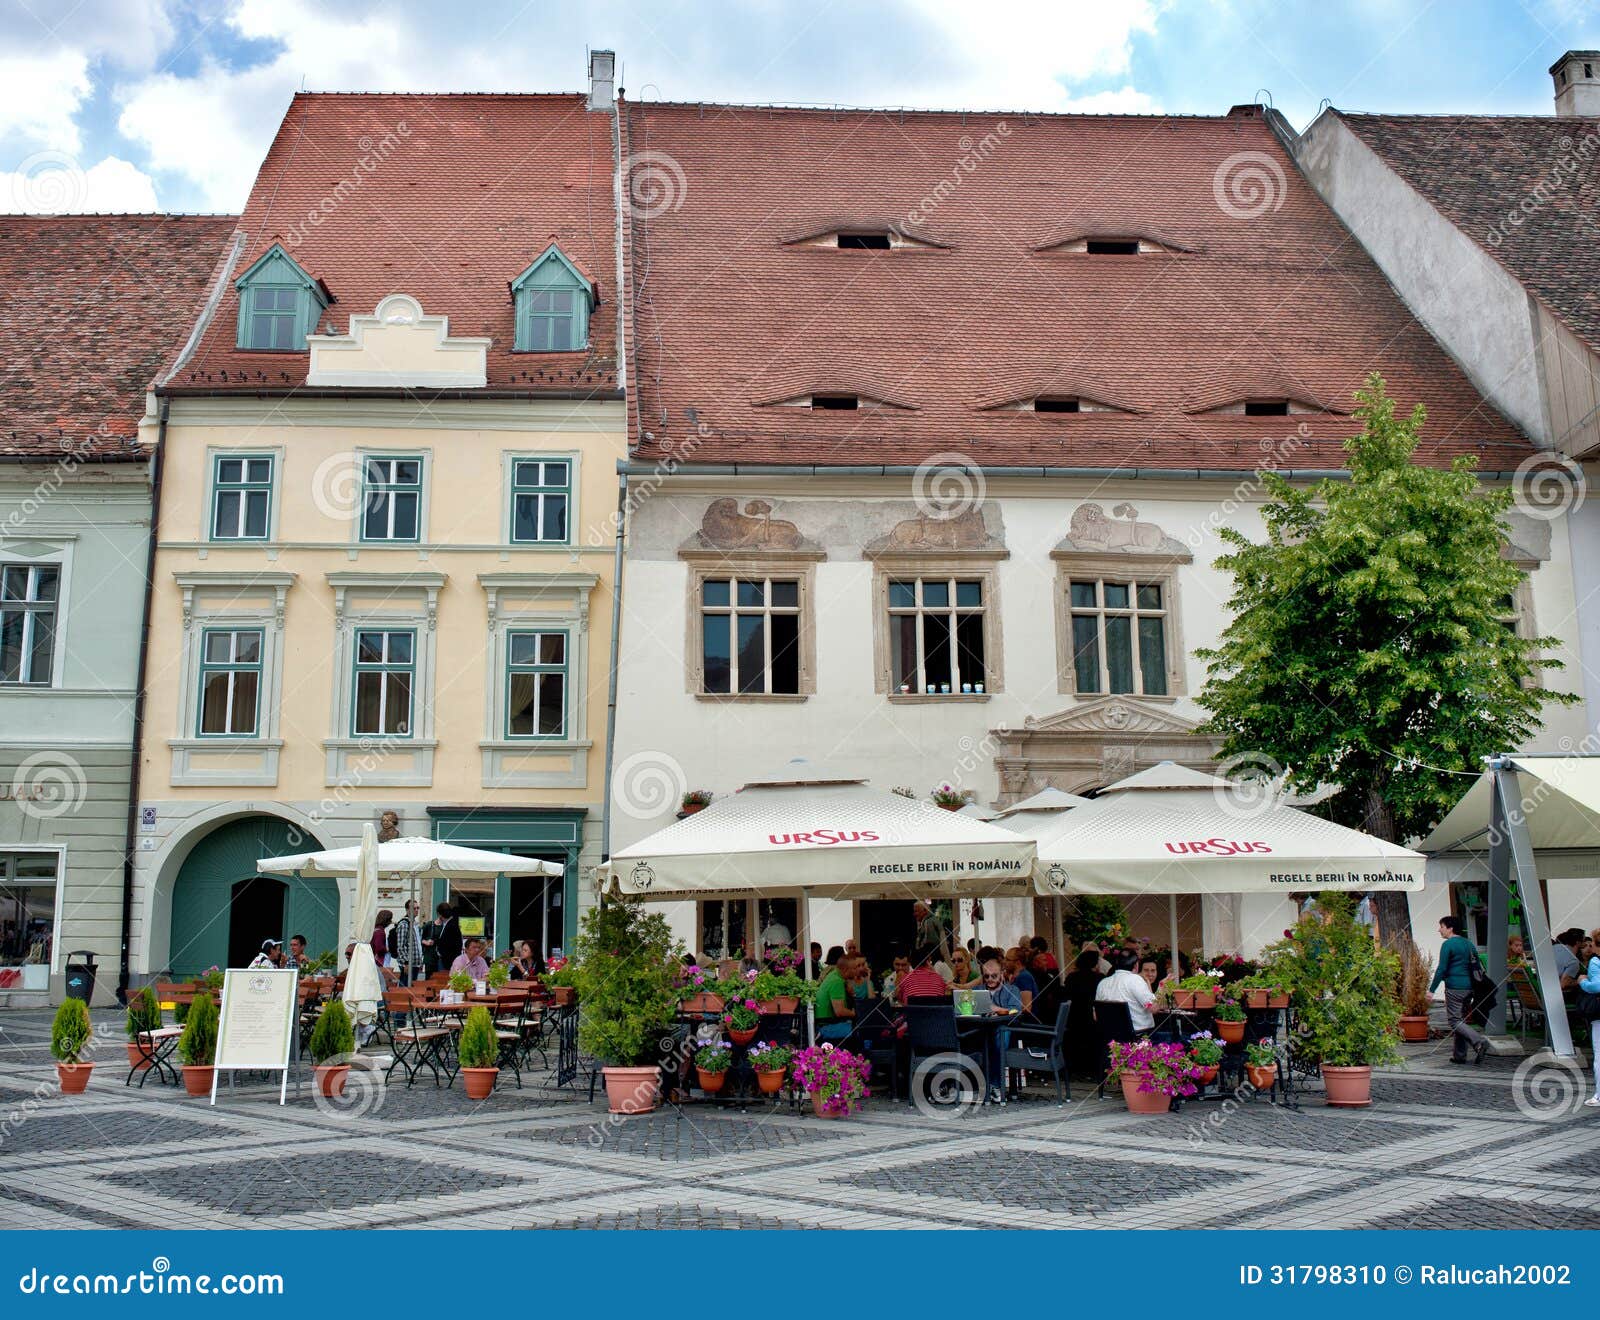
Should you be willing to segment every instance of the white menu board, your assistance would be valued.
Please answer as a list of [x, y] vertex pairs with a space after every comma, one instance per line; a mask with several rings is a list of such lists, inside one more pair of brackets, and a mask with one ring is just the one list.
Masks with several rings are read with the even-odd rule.
[[225, 973], [215, 1061], [216, 1070], [283, 1070], [285, 1089], [296, 1021], [298, 973], [297, 969], [228, 969]]

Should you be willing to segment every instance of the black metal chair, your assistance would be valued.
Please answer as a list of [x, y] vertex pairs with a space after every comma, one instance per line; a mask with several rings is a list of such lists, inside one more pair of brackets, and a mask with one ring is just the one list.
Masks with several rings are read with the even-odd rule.
[[1132, 1025], [1130, 1007], [1125, 1003], [1110, 1001], [1096, 1001], [1094, 1005], [1094, 1016], [1100, 1039], [1100, 1080], [1097, 1090], [1098, 1095], [1103, 1099], [1110, 1069], [1110, 1044], [1115, 1043], [1127, 1043], [1137, 1039], [1139, 1034]]
[[871, 1065], [872, 1075], [875, 1079], [887, 1072], [891, 1096], [898, 1097], [900, 1093], [900, 1042], [897, 1031], [898, 1013], [892, 1000], [877, 998], [862, 1002], [859, 1008], [855, 1027], [847, 1047], [861, 1053]]
[[905, 1005], [904, 1016], [907, 1027], [911, 1081], [915, 1081], [920, 1061], [943, 1059], [947, 1061], [933, 1069], [930, 1076], [951, 1067], [963, 1070], [958, 1059], [965, 1059], [973, 1065], [981, 1088], [984, 1084], [984, 1072], [980, 1041], [976, 1046], [963, 1039], [958, 1030], [953, 1004], [918, 1002], [914, 999]]
[[1055, 1083], [1058, 1104], [1070, 1103], [1070, 1069], [1066, 1046], [1066, 1038], [1072, 1007], [1069, 1001], [1059, 1005], [1053, 1027], [1021, 1025], [1009, 1028], [1010, 1040], [1002, 1061], [1008, 1070], [1050, 1073]]

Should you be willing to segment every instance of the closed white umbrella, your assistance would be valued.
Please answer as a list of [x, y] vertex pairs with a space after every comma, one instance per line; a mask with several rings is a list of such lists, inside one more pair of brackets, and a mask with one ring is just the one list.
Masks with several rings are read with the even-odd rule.
[[370, 941], [376, 923], [378, 876], [378, 844], [374, 827], [369, 822], [363, 826], [362, 842], [358, 850], [356, 894], [351, 913], [351, 940], [353, 944], [342, 997], [353, 1021], [359, 1024], [374, 1022], [383, 993], [383, 982]]

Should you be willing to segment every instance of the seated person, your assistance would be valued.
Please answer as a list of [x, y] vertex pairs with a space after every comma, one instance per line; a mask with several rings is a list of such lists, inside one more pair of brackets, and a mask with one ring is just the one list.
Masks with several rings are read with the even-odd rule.
[[853, 1031], [856, 1012], [853, 984], [860, 976], [857, 959], [842, 956], [837, 964], [830, 969], [819, 984], [815, 997], [816, 1036], [820, 1040], [837, 1042], [846, 1039]]
[[1031, 1013], [1038, 990], [1036, 979], [1026, 965], [1026, 955], [1021, 947], [1014, 947], [1007, 950], [1004, 957], [1004, 972], [1007, 983], [1015, 988], [1020, 997], [1022, 1012]]
[[464, 972], [477, 982], [487, 978], [489, 967], [483, 955], [484, 941], [478, 937], [467, 937], [463, 951], [454, 961], [450, 970], [452, 975]]
[[930, 945], [913, 951], [911, 969], [896, 980], [895, 999], [903, 1006], [909, 998], [920, 997], [946, 998], [949, 994], [949, 986], [935, 969], [937, 950]]
[[1577, 981], [1582, 969], [1577, 952], [1583, 938], [1583, 932], [1577, 928], [1570, 928], [1559, 933], [1555, 938], [1553, 949], [1556, 973], [1563, 998], [1570, 1000], [1575, 997]]
[[882, 995], [887, 998], [893, 998], [900, 978], [910, 971], [911, 965], [909, 957], [905, 955], [898, 955], [893, 958], [892, 970], [883, 977], [882, 984]]
[[[985, 1030], [984, 1035], [984, 1069], [990, 1100], [1003, 1103], [1003, 1060], [1009, 1044], [1009, 1030]], [[1020, 1014], [1022, 1008], [1020, 995], [1014, 985], [1006, 981], [1003, 964], [998, 959], [990, 959], [983, 964], [981, 977], [983, 989], [989, 993], [992, 1010], [1009, 1009]]]
[[1100, 982], [1095, 991], [1095, 1001], [1127, 1004], [1132, 1025], [1136, 1032], [1148, 1032], [1154, 1028], [1154, 1019], [1151, 1010], [1156, 998], [1156, 992], [1135, 969], [1137, 963], [1136, 956], [1120, 950], [1112, 960], [1113, 968], [1112, 974]]
[[1045, 976], [1052, 976], [1058, 974], [1060, 969], [1057, 960], [1050, 950], [1048, 941], [1043, 936], [1034, 936], [1028, 943], [1026, 950], [1020, 950], [1028, 963], [1028, 969], [1035, 974], [1035, 979]]
[[971, 956], [965, 948], [957, 948], [951, 953], [950, 964], [951, 975], [949, 982], [951, 989], [972, 989], [981, 985], [981, 977], [973, 965]]
[[537, 979], [544, 971], [543, 961], [535, 952], [530, 941], [522, 940], [517, 942], [514, 952], [508, 963], [508, 971], [511, 979], [529, 981]]

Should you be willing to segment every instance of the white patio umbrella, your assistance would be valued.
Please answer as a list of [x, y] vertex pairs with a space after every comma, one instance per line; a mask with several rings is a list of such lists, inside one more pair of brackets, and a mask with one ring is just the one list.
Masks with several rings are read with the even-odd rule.
[[1049, 819], [1034, 835], [1038, 850], [1035, 877], [1039, 894], [1169, 895], [1172, 947], [1177, 965], [1177, 895], [1322, 890], [1412, 890], [1422, 888], [1426, 859], [1419, 853], [1301, 811], [1248, 783], [1233, 782], [1165, 762], [1105, 788], [1094, 800]]
[[1051, 787], [1047, 787], [1031, 796], [1016, 803], [1002, 811], [995, 819], [1009, 828], [1015, 827], [1009, 823], [1020, 817], [1025, 818], [1054, 813], [1086, 804], [1092, 799]]
[[358, 850], [356, 895], [351, 912], [351, 940], [353, 944], [342, 997], [355, 1023], [374, 1023], [383, 995], [383, 982], [370, 941], [376, 921], [378, 876], [378, 844], [374, 827], [369, 822], [363, 826], [362, 841]]

